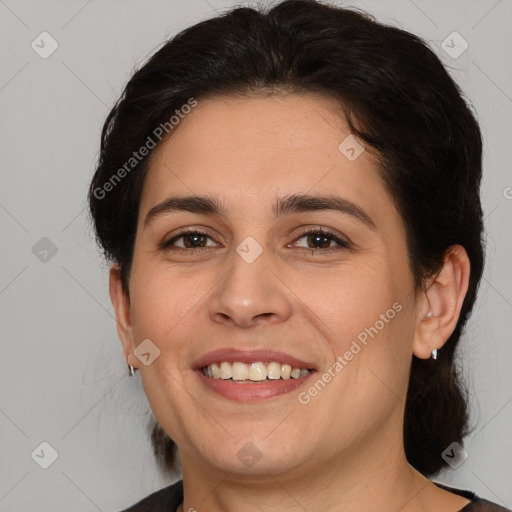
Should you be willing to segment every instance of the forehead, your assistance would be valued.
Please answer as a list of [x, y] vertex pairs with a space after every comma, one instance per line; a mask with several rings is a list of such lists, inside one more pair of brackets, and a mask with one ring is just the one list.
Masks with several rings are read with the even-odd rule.
[[253, 208], [286, 194], [312, 192], [330, 194], [337, 192], [358, 202], [364, 201], [373, 196], [370, 209], [378, 210], [375, 198], [388, 199], [384, 185], [377, 171], [377, 160], [369, 151], [363, 151], [358, 158], [350, 160], [342, 151], [348, 136], [352, 138], [338, 102], [315, 94], [294, 95], [234, 98], [226, 97], [213, 97], [198, 101], [197, 106], [179, 122], [171, 136], [157, 147], [152, 155], [141, 203], [141, 210], [147, 210], [170, 195], [216, 193], [227, 205], [231, 203]]
[[[244, 152], [248, 154], [269, 156], [273, 155], [291, 158], [293, 153], [305, 155], [315, 149], [321, 150], [332, 149], [332, 137], [337, 140], [342, 134], [348, 130], [339, 106], [335, 101], [318, 95], [310, 94], [302, 95], [290, 94], [261, 97], [211, 97], [199, 100], [197, 106], [180, 121], [171, 137], [157, 148], [156, 154], [164, 153], [169, 149], [178, 147], [184, 152], [190, 149], [200, 157], [207, 153], [222, 153], [225, 159], [229, 157], [228, 151], [239, 150], [236, 154]], [[188, 157], [194, 156], [188, 152]]]

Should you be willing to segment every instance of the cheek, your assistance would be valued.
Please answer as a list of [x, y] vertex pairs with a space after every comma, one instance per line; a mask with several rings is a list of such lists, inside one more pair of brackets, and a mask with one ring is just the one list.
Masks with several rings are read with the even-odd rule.
[[295, 280], [294, 292], [318, 318], [328, 336], [342, 349], [347, 340], [353, 339], [363, 332], [360, 338], [364, 338], [365, 329], [369, 329], [375, 326], [381, 332], [397, 315], [397, 310], [402, 308], [395, 303], [400, 303], [404, 293], [399, 284], [391, 278], [390, 268], [385, 263], [368, 261], [364, 265], [360, 262], [341, 266], [337, 268], [310, 276], [304, 281]]
[[[402, 279], [397, 278], [387, 260], [367, 258], [364, 264], [360, 261], [356, 264], [343, 266], [331, 273], [329, 278], [316, 275], [298, 288], [296, 293], [314, 312], [315, 324], [328, 343], [333, 365], [327, 370], [336, 375], [329, 392], [325, 394], [325, 401], [342, 402], [355, 414], [364, 414], [373, 408], [394, 406], [396, 397], [385, 390], [392, 389], [404, 395], [411, 355], [411, 346], [414, 329], [407, 275], [404, 270]], [[390, 402], [380, 403], [385, 397]]]
[[175, 274], [160, 268], [156, 265], [148, 265], [138, 268], [134, 266], [131, 287], [132, 294], [131, 309], [131, 317], [134, 331], [139, 338], [142, 336], [161, 341], [172, 339], [173, 333], [176, 329], [179, 321], [190, 313], [200, 300], [204, 292], [198, 285], [194, 276], [181, 273], [179, 277]]

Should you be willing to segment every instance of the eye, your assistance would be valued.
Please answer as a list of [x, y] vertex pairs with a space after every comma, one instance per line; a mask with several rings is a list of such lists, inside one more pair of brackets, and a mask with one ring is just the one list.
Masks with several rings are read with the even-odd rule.
[[[350, 248], [350, 244], [333, 233], [327, 231], [322, 228], [315, 228], [317, 229], [307, 231], [303, 233], [297, 238], [293, 244], [286, 245], [289, 247], [297, 247], [306, 250], [313, 249], [313, 252], [329, 252], [343, 249]], [[180, 233], [167, 241], [163, 242], [160, 247], [162, 250], [172, 248], [183, 250], [191, 249], [200, 250], [220, 246], [207, 234], [197, 230], [188, 230]], [[298, 241], [305, 239], [305, 245], [301, 246]], [[212, 241], [208, 246], [208, 240]]]
[[[207, 247], [214, 247], [219, 245], [214, 242], [213, 245], [207, 245], [207, 239], [213, 240], [205, 233], [195, 230], [189, 230], [180, 233], [174, 237], [169, 240], [162, 243], [161, 245], [161, 249], [165, 249], [173, 246], [179, 249], [201, 249]], [[181, 244], [176, 243], [177, 241], [181, 241]]]
[[[295, 246], [299, 240], [305, 239], [305, 245], [301, 246], [306, 249], [320, 250], [323, 252], [328, 252], [350, 247], [349, 243], [336, 235], [327, 231], [322, 228], [319, 228], [302, 233], [300, 237], [295, 240]], [[333, 241], [335, 245], [331, 245]]]

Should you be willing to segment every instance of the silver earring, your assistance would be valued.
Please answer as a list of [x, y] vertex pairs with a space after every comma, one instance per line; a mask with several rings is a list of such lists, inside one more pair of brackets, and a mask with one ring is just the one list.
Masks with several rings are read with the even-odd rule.
[[432, 312], [430, 312], [426, 315], [427, 317], [428, 318], [432, 317]]
[[433, 349], [431, 354], [431, 358], [435, 360], [436, 358], [437, 360], [437, 355], [438, 351], [437, 349]]
[[128, 373], [129, 377], [133, 377], [135, 373], [135, 369], [136, 370], [132, 365], [128, 364]]

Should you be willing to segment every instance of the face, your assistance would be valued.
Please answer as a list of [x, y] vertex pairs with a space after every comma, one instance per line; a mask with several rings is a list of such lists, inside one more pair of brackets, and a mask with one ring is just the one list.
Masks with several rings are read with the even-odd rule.
[[[367, 149], [354, 159], [360, 149], [350, 135], [334, 103], [317, 95], [290, 95], [281, 97], [215, 98], [201, 100], [165, 142], [155, 150], [142, 194], [130, 282], [129, 319], [121, 338], [129, 361], [139, 368], [144, 388], [156, 418], [179, 447], [183, 467], [195, 464], [252, 479], [261, 474], [307, 473], [321, 463], [324, 467], [357, 453], [362, 459], [401, 441], [404, 404], [417, 311], [403, 222], [377, 171], [377, 161]], [[143, 363], [132, 352], [145, 340], [144, 350]]]

